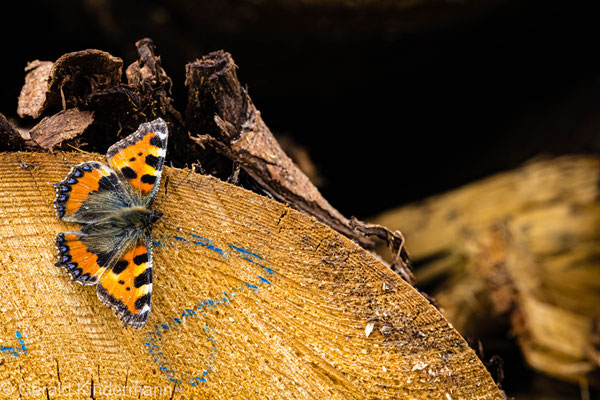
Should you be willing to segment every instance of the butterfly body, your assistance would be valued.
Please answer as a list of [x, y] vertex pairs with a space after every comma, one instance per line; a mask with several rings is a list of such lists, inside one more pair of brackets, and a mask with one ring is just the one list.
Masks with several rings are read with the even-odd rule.
[[99, 162], [86, 162], [73, 167], [65, 179], [54, 185], [56, 189], [55, 210], [59, 219], [82, 224], [81, 230], [77, 232], [58, 233], [56, 240], [58, 255], [56, 266], [64, 268], [76, 282], [86, 285], [97, 285], [97, 295], [101, 301], [112, 309], [125, 325], [138, 329], [144, 326], [150, 314], [152, 289], [152, 252], [151, 227], [163, 215], [151, 207], [158, 191], [168, 136], [166, 123], [161, 118], [141, 125], [137, 131], [109, 148], [107, 155], [109, 166]]
[[130, 233], [140, 234], [151, 229], [152, 224], [158, 220], [163, 215], [160, 213], [142, 206], [135, 207], [124, 207], [117, 209], [109, 216], [92, 224], [84, 225], [80, 231], [90, 234], [95, 233], [108, 233], [110, 232], [119, 233], [132, 232]]

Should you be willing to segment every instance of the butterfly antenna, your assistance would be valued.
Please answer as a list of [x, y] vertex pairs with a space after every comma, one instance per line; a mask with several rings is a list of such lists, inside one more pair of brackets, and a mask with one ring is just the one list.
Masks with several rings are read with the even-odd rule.
[[165, 181], [165, 194], [162, 198], [161, 200], [161, 204], [165, 202], [172, 193], [186, 180], [193, 171], [194, 173], [194, 165], [192, 165], [192, 167], [184, 177], [177, 183], [173, 189], [169, 191], [169, 186], [170, 174], [167, 175]]

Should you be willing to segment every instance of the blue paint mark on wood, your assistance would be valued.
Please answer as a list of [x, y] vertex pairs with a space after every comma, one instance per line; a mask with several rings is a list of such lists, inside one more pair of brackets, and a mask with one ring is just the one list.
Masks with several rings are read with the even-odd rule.
[[194, 234], [190, 235], [195, 238], [200, 239], [199, 241], [193, 241], [194, 244], [197, 245], [203, 246], [210, 250], [214, 251], [222, 255], [226, 254], [227, 253], [220, 248], [213, 245], [211, 239]]
[[264, 265], [263, 261], [263, 257], [255, 253], [249, 251], [241, 247], [230, 244], [228, 246], [233, 250], [237, 252], [238, 254], [233, 253], [238, 257], [253, 263], [259, 266], [265, 270], [269, 275], [273, 274], [275, 271], [268, 267]]
[[18, 357], [20, 352], [24, 354], [28, 354], [28, 351], [22, 334], [17, 330], [15, 335], [18, 343], [18, 346], [10, 346], [0, 347], [0, 353], [10, 353], [13, 357]]
[[18, 357], [18, 354], [15, 348], [13, 347], [0, 347], [0, 352], [4, 352], [13, 353], [11, 354], [15, 357]]
[[[226, 255], [227, 253], [220, 248], [212, 244], [212, 240], [195, 234], [192, 234], [191, 236], [201, 240], [190, 240], [180, 236], [174, 236], [162, 234], [162, 238], [168, 241], [172, 241], [174, 239], [175, 242], [190, 243], [194, 244], [194, 245], [206, 247], [208, 249], [218, 253], [221, 255]], [[165, 246], [165, 244], [157, 241], [152, 243], [158, 246]]]
[[270, 275], [274, 273], [275, 271], [265, 266], [262, 266], [265, 271], [269, 274], [270, 274]]
[[[168, 319], [180, 325], [171, 324], [165, 322], [155, 325], [155, 331], [147, 331], [148, 338], [146, 342], [147, 351], [151, 356], [151, 360], [157, 363], [161, 372], [165, 375], [166, 379], [179, 385], [185, 382], [193, 386], [206, 382], [206, 378], [213, 370], [212, 365], [207, 364], [202, 377], [185, 378], [175, 371], [168, 367], [168, 362], [164, 357], [164, 353], [160, 351], [161, 347], [160, 343], [167, 338], [166, 334], [170, 332], [174, 333], [178, 326], [182, 326], [186, 321], [178, 317]], [[204, 316], [208, 317], [207, 311], [230, 305], [236, 290], [233, 289], [228, 292], [224, 290], [222, 301], [216, 301], [211, 298], [200, 300], [195, 304], [194, 309], [188, 308], [184, 309], [181, 313], [181, 317], [190, 319], [197, 318], [201, 315], [195, 311], [199, 311]], [[215, 328], [211, 326], [204, 326], [205, 338], [211, 342], [212, 352], [208, 355], [208, 359], [213, 361], [217, 359], [218, 351], [217, 341], [214, 336], [214, 332]], [[259, 291], [260, 281], [258, 285], [248, 282], [244, 282], [246, 289], [250, 289], [254, 292]], [[242, 285], [239, 290], [245, 289]]]
[[259, 276], [260, 282], [265, 283], [269, 285], [272, 285], [272, 283], [263, 277], [261, 276]]
[[[257, 293], [261, 287], [271, 286], [274, 284], [264, 277], [257, 274], [255, 283], [245, 281], [238, 287], [232, 287], [227, 291], [222, 292], [224, 297], [217, 297], [200, 300], [191, 308], [186, 308], [173, 317], [169, 317], [168, 320], [155, 325], [154, 330], [147, 330], [147, 340], [145, 344], [151, 360], [156, 363], [165, 378], [177, 385], [187, 384], [194, 386], [207, 382], [206, 378], [213, 372], [212, 363], [216, 360], [219, 353], [217, 342], [214, 336], [216, 328], [209, 326], [204, 326], [204, 338], [211, 343], [209, 352], [204, 359], [205, 367], [201, 375], [196, 374], [185, 377], [185, 373], [175, 371], [169, 367], [169, 363], [162, 350], [162, 344], [164, 340], [176, 340], [177, 336], [171, 336], [170, 332], [176, 334], [177, 329], [191, 319], [209, 317], [208, 313], [221, 307], [231, 307], [237, 292]], [[265, 260], [261, 255], [232, 244], [227, 245], [231, 249], [229, 253], [214, 245], [211, 239], [192, 233], [190, 240], [184, 237], [163, 235], [164, 239], [174, 243], [200, 246], [224, 256], [230, 255], [250, 262], [262, 268], [268, 275], [272, 275], [275, 271], [265, 265]], [[162, 246], [165, 246], [162, 242], [155, 242]]]
[[248, 255], [259, 259], [262, 260], [263, 258], [259, 255], [255, 253], [253, 253], [243, 248], [235, 246], [231, 244], [229, 244], [229, 247], [236, 251], [240, 253], [243, 253]]

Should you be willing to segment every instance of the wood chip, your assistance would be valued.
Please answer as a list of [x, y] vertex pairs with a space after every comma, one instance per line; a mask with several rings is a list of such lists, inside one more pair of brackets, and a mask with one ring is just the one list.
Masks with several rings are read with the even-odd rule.
[[30, 132], [32, 139], [40, 146], [45, 149], [52, 150], [56, 147], [81, 135], [94, 120], [92, 111], [83, 111], [76, 109], [70, 109], [60, 112], [50, 117], [45, 118], [33, 128]]
[[18, 104], [17, 113], [22, 118], [28, 116], [34, 118], [38, 118], [44, 110], [47, 105], [47, 101], [48, 84], [52, 68], [54, 64], [53, 62], [36, 60], [31, 62], [26, 66], [25, 71], [28, 72], [25, 78], [25, 83], [20, 93]]

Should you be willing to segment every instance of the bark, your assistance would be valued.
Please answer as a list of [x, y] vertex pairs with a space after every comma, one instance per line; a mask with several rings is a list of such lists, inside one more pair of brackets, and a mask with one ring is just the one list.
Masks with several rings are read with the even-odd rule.
[[72, 108], [61, 112], [50, 117], [46, 117], [30, 130], [31, 139], [42, 148], [51, 150], [58, 146], [65, 141], [71, 141], [83, 134], [88, 127], [93, 121], [93, 112], [89, 111], [82, 111], [76, 108]]
[[48, 83], [53, 66], [53, 62], [35, 60], [29, 63], [24, 71], [28, 72], [25, 78], [25, 83], [20, 93], [17, 111], [20, 117], [24, 117], [29, 116], [35, 119], [39, 117], [47, 105], [47, 101]]
[[0, 150], [21, 150], [36, 149], [37, 145], [30, 140], [22, 137], [17, 130], [11, 123], [4, 115], [0, 113]]

